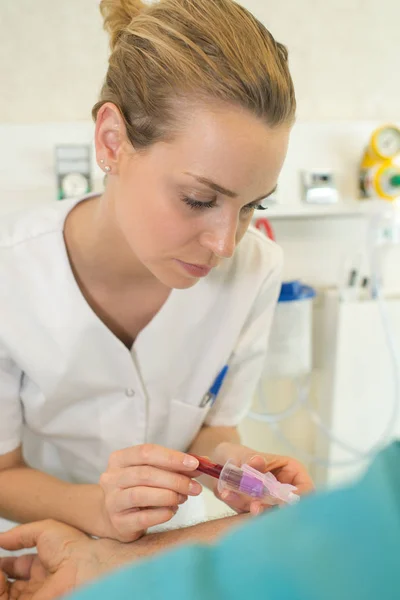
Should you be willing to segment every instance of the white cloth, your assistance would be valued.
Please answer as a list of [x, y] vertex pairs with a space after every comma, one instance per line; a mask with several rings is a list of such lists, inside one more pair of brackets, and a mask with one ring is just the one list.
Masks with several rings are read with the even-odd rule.
[[[77, 201], [64, 201], [3, 219], [0, 227], [0, 454], [8, 453], [23, 443], [24, 454], [32, 466], [75, 482], [96, 482], [107, 465], [109, 455], [115, 450], [146, 442], [150, 442], [185, 451], [203, 425], [233, 426], [238, 424], [247, 411], [262, 369], [271, 322], [279, 288], [282, 257], [279, 247], [251, 227], [246, 234], [234, 256], [189, 290], [173, 290], [164, 306], [137, 338], [130, 352], [97, 316], [85, 300], [74, 278], [68, 258], [63, 233], [65, 219]], [[201, 401], [225, 363], [229, 365], [229, 371], [213, 408], [199, 406]], [[185, 523], [198, 517], [194, 514], [184, 516], [189, 509], [189, 502], [179, 513]]]

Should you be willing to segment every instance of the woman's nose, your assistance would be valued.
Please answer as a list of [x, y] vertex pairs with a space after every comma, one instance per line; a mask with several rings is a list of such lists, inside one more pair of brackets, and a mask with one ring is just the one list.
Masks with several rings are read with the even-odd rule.
[[227, 259], [233, 256], [236, 246], [237, 230], [238, 228], [237, 219], [232, 218], [216, 225], [212, 228], [203, 233], [201, 243], [217, 257]]

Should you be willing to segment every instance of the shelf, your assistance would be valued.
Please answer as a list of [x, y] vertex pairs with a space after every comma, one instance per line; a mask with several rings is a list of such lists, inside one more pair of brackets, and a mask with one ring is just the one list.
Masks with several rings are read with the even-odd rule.
[[[333, 205], [306, 205], [299, 200], [289, 204], [279, 203], [271, 204], [267, 211], [256, 211], [254, 215], [253, 221], [265, 217], [270, 220], [287, 219], [308, 219], [331, 218], [362, 217], [374, 214], [382, 205], [382, 201], [376, 200], [359, 201], [349, 200], [344, 200]], [[31, 207], [38, 204], [55, 201], [56, 190], [55, 186], [43, 188], [25, 188], [9, 190], [1, 189], [0, 214], [3, 214]], [[102, 182], [96, 182], [96, 189], [101, 190]]]
[[289, 205], [279, 204], [271, 205], [269, 209], [263, 213], [261, 211], [255, 214], [255, 220], [264, 216], [272, 220], [277, 219], [335, 218], [354, 217], [365, 217], [374, 213], [381, 205], [381, 201], [368, 201], [360, 201], [342, 202], [332, 205], [306, 205], [301, 203]]

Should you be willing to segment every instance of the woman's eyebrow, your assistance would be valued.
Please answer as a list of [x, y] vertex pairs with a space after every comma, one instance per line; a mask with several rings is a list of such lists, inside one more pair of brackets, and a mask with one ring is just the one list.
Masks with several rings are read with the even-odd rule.
[[[189, 172], [185, 172], [185, 174], [190, 176], [194, 178], [199, 182], [210, 187], [214, 191], [223, 195], [233, 198], [237, 198], [239, 194], [233, 191], [227, 189], [207, 178], [196, 175]], [[254, 201], [259, 201], [269, 196], [275, 192], [278, 186], [275, 186], [271, 191], [263, 195]]]

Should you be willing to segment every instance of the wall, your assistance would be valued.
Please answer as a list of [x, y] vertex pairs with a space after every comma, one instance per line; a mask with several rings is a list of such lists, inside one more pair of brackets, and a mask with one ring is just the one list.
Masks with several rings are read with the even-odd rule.
[[[270, 29], [276, 38], [288, 46], [290, 53], [290, 62], [296, 86], [299, 104], [299, 120], [358, 119], [392, 120], [400, 117], [398, 65], [398, 24], [400, 20], [400, 3], [396, 0], [324, 0], [285, 0], [281, 2], [270, 0], [243, 0], [242, 4], [254, 12]], [[0, 121], [7, 122], [74, 121], [88, 119], [105, 73], [107, 50], [107, 40], [98, 11], [98, 0], [19, 0], [0, 2], [0, 80], [1, 84], [0, 105]]]
[[0, 2], [0, 80], [1, 84], [0, 105], [0, 120], [5, 123], [26, 123], [60, 121], [76, 121], [89, 119], [92, 106], [96, 101], [106, 69], [108, 40], [102, 29], [102, 23], [96, 0], [16, 0]]
[[399, 48], [398, 27], [400, 16], [400, 3], [396, 0], [382, 0], [378, 2], [371, 0], [285, 0], [281, 2], [270, 0], [247, 0], [242, 3], [255, 13], [271, 30], [276, 38], [287, 45], [290, 53], [290, 60], [299, 102], [298, 116], [300, 120], [365, 119], [391, 120], [400, 117], [400, 106], [398, 100], [400, 93], [400, 82], [397, 77]]

